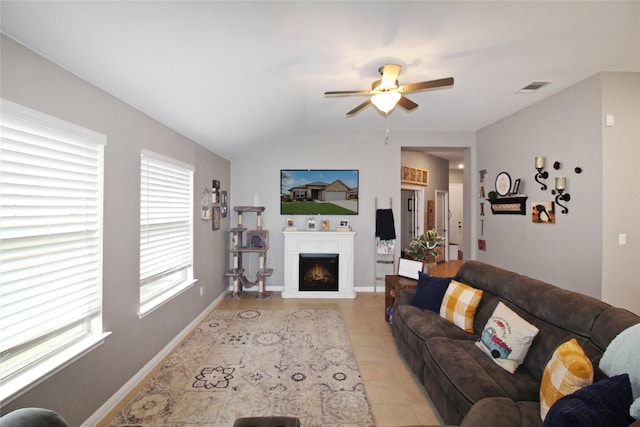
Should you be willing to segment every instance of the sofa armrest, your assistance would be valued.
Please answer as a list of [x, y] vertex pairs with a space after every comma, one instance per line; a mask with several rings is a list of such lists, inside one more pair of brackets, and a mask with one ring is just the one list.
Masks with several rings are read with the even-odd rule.
[[394, 300], [394, 305], [409, 304], [412, 300], [416, 290], [414, 289], [402, 289], [396, 297], [395, 302]]
[[397, 293], [392, 306], [392, 318], [398, 310], [399, 305], [405, 305], [410, 303], [412, 299], [416, 289], [404, 289], [400, 291], [398, 295]]
[[65, 420], [58, 414], [52, 410], [41, 408], [32, 407], [28, 408], [21, 408], [8, 413], [0, 418], [0, 424], [4, 427], [22, 427], [26, 426], [37, 427], [69, 427]]

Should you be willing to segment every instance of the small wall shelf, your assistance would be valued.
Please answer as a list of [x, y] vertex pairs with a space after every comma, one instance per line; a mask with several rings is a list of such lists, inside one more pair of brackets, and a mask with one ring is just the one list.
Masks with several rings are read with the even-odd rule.
[[519, 195], [517, 196], [510, 196], [502, 197], [491, 199], [487, 199], [491, 205], [491, 209], [493, 214], [499, 214], [526, 215], [526, 201], [528, 197]]

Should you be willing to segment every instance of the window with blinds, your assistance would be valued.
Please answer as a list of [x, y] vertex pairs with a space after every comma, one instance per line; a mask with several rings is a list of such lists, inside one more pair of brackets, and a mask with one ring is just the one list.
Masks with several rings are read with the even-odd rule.
[[0, 119], [0, 358], [0, 379], [2, 385], [35, 370], [45, 372], [54, 366], [51, 359], [89, 337], [102, 336], [101, 313], [102, 269], [103, 149], [106, 142], [105, 136], [2, 99]]
[[140, 216], [140, 315], [144, 314], [183, 290], [194, 282], [192, 269], [193, 249], [193, 167], [144, 150], [141, 157]]

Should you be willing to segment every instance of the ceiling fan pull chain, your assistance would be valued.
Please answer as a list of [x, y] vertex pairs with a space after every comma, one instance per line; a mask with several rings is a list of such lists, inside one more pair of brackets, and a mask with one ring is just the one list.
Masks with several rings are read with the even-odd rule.
[[386, 129], [385, 136], [385, 145], [387, 145], [389, 136], [389, 127], [388, 118], [388, 114], [385, 114]]

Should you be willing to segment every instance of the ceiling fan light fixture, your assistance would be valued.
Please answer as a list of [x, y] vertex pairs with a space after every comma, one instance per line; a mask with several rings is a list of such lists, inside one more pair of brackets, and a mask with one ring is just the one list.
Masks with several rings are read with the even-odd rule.
[[397, 64], [387, 64], [379, 69], [383, 77], [373, 82], [370, 90], [328, 91], [324, 93], [325, 96], [366, 95], [371, 97], [367, 100], [348, 112], [346, 116], [351, 117], [358, 112], [372, 103], [380, 112], [386, 115], [394, 109], [396, 105], [400, 105], [405, 111], [411, 111], [418, 107], [418, 104], [403, 96], [403, 94], [416, 91], [428, 90], [453, 86], [454, 82], [453, 77], [407, 84], [400, 86], [397, 78], [400, 72], [401, 66]]
[[387, 114], [394, 108], [401, 97], [400, 93], [396, 91], [384, 91], [377, 94], [372, 97], [371, 101], [377, 109], [381, 111], [382, 113]]

